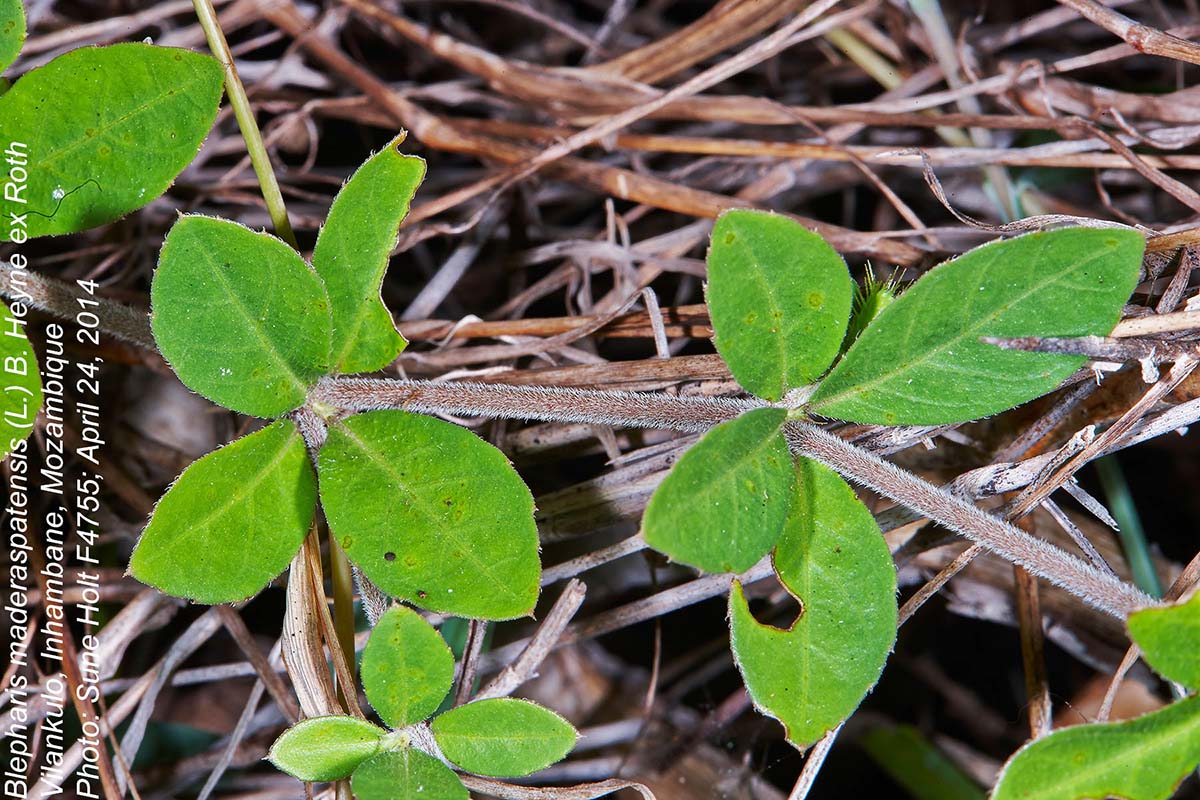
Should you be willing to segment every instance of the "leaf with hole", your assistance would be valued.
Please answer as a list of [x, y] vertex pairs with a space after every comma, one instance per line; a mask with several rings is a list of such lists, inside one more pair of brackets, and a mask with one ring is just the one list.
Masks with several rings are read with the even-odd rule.
[[1023, 747], [1007, 763], [992, 794], [992, 800], [1074, 800], [1114, 796], [1134, 800], [1167, 800], [1185, 776], [1200, 765], [1200, 697], [1193, 696], [1132, 720], [1102, 724], [1080, 725], [1058, 730]]
[[1196, 592], [1188, 601], [1170, 606], [1143, 609], [1130, 615], [1127, 621], [1130, 636], [1142, 650], [1143, 659], [1156, 671], [1168, 679], [1193, 689], [1200, 688], [1200, 592]]
[[313, 267], [324, 280], [329, 295], [333, 319], [332, 368], [341, 373], [369, 372], [387, 366], [403, 349], [407, 342], [396, 330], [391, 316], [380, 298], [381, 282], [397, 239], [397, 232], [425, 172], [425, 162], [419, 158], [401, 154], [398, 149], [407, 134], [402, 133], [360, 167], [338, 193], [316, 243], [312, 258]]
[[26, 23], [23, 6], [21, 0], [0, 0], [0, 73], [4, 72], [17, 58], [24, 43], [26, 32]]
[[21, 77], [0, 99], [0, 140], [24, 144], [28, 181], [21, 190], [19, 204], [28, 214], [28, 229], [0, 226], [0, 238], [7, 241], [12, 229], [31, 237], [72, 233], [114, 221], [160, 197], [196, 155], [215, 119], [223, 88], [222, 69], [213, 58], [186, 50], [134, 43], [74, 49]]
[[641, 525], [647, 544], [677, 561], [713, 573], [729, 572], [740, 573], [750, 568], [776, 544], [787, 515], [793, 480], [791, 460], [780, 429], [787, 415], [782, 408], [758, 408], [714, 428], [682, 456], [650, 499]]
[[351, 776], [351, 789], [357, 800], [462, 800], [469, 800], [469, 793], [455, 773], [435, 758], [410, 747], [378, 754], [360, 765]]
[[363, 687], [368, 699], [385, 723], [394, 729], [420, 722], [435, 712], [449, 691], [454, 677], [454, 657], [441, 634], [412, 609], [397, 606], [390, 609], [381, 617], [373, 630], [363, 653], [360, 671]]
[[1026, 235], [985, 245], [931, 270], [878, 315], [812, 395], [809, 407], [818, 414], [856, 422], [891, 425], [934, 425], [970, 420], [1001, 412], [1051, 391], [1086, 362], [1083, 356], [1008, 351], [980, 341], [981, 337], [1072, 337], [1109, 334], [1138, 280], [1144, 246], [1143, 235], [1131, 230], [1073, 228]]
[[895, 640], [897, 620], [895, 571], [890, 553], [870, 512], [840, 476], [816, 462], [801, 457], [796, 463], [797, 489], [788, 518], [774, 555], [775, 570], [786, 589], [802, 604], [802, 614], [787, 631], [759, 623], [751, 613], [741, 585], [735, 582], [730, 598], [731, 646], [752, 700], [759, 710], [784, 724], [789, 741], [799, 748], [812, 745], [848, 717], [878, 680]]
[[166, 237], [151, 286], [152, 332], [163, 355], [187, 387], [225, 407], [246, 414], [268, 418], [279, 416], [303, 404], [309, 387], [327, 372], [330, 343], [330, 306], [321, 281], [295, 251], [279, 239], [232, 222], [200, 216], [186, 216], [177, 221]]
[[[36, 354], [25, 336], [15, 334], [16, 325], [8, 325], [9, 332], [0, 336], [0, 375], [3, 379], [3, 388], [0, 392], [0, 460], [19, 447], [24, 447], [22, 443], [32, 432], [36, 416], [42, 404], [43, 396]], [[7, 305], [0, 301], [0, 314], [5, 319], [18, 319]], [[20, 300], [13, 304], [19, 305], [20, 319], [24, 319], [29, 307]]]
[[539, 592], [540, 565], [532, 495], [503, 453], [467, 430], [437, 419], [398, 411], [378, 411], [355, 416], [330, 426], [328, 438], [319, 455], [320, 493], [330, 527], [350, 558], [382, 591], [431, 610], [477, 618], [508, 619], [531, 613]]
[[850, 314], [853, 285], [843, 258], [818, 235], [785, 216], [734, 209], [723, 214], [715, 224], [708, 256], [708, 282], [706, 295], [715, 333], [714, 343], [736, 379], [749, 392], [769, 401], [779, 401], [787, 391], [815, 381], [830, 365], [839, 351]]
[[188, 467], [160, 500], [131, 557], [130, 570], [135, 578], [169, 594], [211, 604], [234, 602], [250, 598], [284, 570], [298, 550], [312, 522], [316, 503], [315, 478], [303, 444], [292, 421], [281, 420], [205, 456]]
[[453, 709], [437, 717], [431, 726], [438, 745], [447, 759], [468, 772], [495, 777], [518, 777], [535, 772], [561, 760], [573, 747], [577, 738], [576, 730], [565, 720], [553, 712], [529, 701], [507, 698], [499, 698], [473, 702]]
[[286, 730], [274, 743], [267, 757], [278, 769], [305, 782], [321, 782], [339, 780], [350, 776], [359, 765], [379, 752], [382, 740], [386, 733], [383, 729], [363, 720], [347, 716], [328, 716], [306, 719]]

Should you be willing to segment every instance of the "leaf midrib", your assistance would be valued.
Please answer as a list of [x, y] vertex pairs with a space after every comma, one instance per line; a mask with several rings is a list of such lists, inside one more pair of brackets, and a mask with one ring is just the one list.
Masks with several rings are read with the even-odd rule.
[[307, 384], [289, 362], [273, 340], [266, 336], [262, 323], [252, 314], [235, 288], [217, 264], [206, 247], [201, 247], [201, 251], [208, 262], [213, 273], [229, 297], [231, 304], [244, 316], [249, 328], [263, 347], [263, 350], [291, 381], [293, 387], [303, 396], [307, 394]]
[[[473, 546], [453, 534], [451, 526], [447, 526], [427, 511], [422, 505], [412, 504], [408, 508], [419, 512], [426, 520], [430, 530], [436, 531], [462, 547], [462, 552], [468, 555], [471, 561], [478, 566], [480, 572], [490, 579], [494, 585], [500, 588], [513, 599], [521, 599], [520, 595], [497, 576], [474, 552]], [[370, 447], [347, 426], [343, 425], [340, 429], [341, 433], [359, 447], [369, 460], [412, 497], [416, 498], [421, 496], [414, 492], [395, 470], [385, 454]]]
[[[1156, 734], [1154, 730], [1140, 732], [1138, 744], [1124, 749], [1118, 755], [1106, 757], [1101, 768], [1106, 772], [1111, 772], [1131, 762], [1137, 764], [1136, 757], [1146, 752], [1161, 749], [1161, 742], [1173, 743], [1180, 733], [1185, 733], [1194, 728], [1200, 729], [1200, 705], [1196, 705], [1198, 699], [1194, 696], [1180, 701], [1178, 703], [1193, 703], [1190, 715], [1166, 733], [1162, 733], [1160, 728], [1154, 741], [1146, 741], [1152, 737], [1146, 734]], [[1053, 789], [1075, 785], [1071, 780], [1073, 776], [1069, 773], [1063, 775], [1062, 780], [1056, 781], [1045, 796], [1057, 797]], [[1088, 726], [1080, 725], [1065, 729], [1069, 730]], [[1184, 774], [1185, 775], [1193, 769], [1189, 768]], [[1131, 722], [1135, 722], [1140, 718], [1135, 718]]]
[[[78, 139], [73, 143], [58, 150], [51, 150], [48, 156], [39, 157], [39, 166], [51, 165], [83, 146], [89, 141], [98, 141], [101, 136], [130, 121], [168, 97], [174, 96], [168, 90], [135, 107], [125, 114], [114, 119], [97, 129], [93, 137], [83, 137]], [[176, 95], [180, 94], [179, 89], [189, 89], [199, 81], [197, 70], [191, 70], [194, 79], [190, 81], [176, 85]]]
[[[286, 457], [295, 439], [294, 430], [282, 439], [278, 452], [271, 456], [269, 461], [247, 482], [240, 483], [238, 489], [228, 494], [222, 503], [210, 509], [198, 519], [189, 521], [187, 527], [194, 529], [207, 529], [214, 520], [226, 514], [232, 507], [255, 493], [267, 478]], [[248, 438], [257, 434], [250, 435], [234, 443], [230, 447], [245, 443]], [[228, 455], [228, 447], [214, 452], [214, 456], [218, 454]], [[269, 426], [256, 433], [263, 433], [269, 430]]]
[[[1006, 309], [1001, 308], [986, 317], [981, 318], [976, 324], [964, 329], [961, 334], [927, 351], [925, 355], [918, 360], [897, 366], [873, 379], [854, 384], [838, 393], [812, 403], [811, 407], [814, 411], [841, 402], [852, 395], [888, 382], [917, 366], [922, 366], [935, 356], [967, 339], [981, 328], [993, 322], [996, 318], [1005, 313]], [[1093, 262], [1110, 254], [1110, 250], [1102, 250], [1077, 263], [1067, 272], [1051, 273], [1048, 279], [1030, 287], [1028, 291], [1019, 295], [1009, 302], [1010, 306], [1023, 302], [1031, 296]], [[890, 308], [896, 308], [895, 302]], [[861, 336], [856, 345], [861, 343]]]

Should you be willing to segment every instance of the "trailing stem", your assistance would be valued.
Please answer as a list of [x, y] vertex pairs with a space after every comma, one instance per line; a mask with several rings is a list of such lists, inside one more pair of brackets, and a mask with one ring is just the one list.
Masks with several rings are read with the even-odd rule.
[[[275, 231], [280, 238], [295, 249], [299, 249], [282, 194], [245, 88], [238, 74], [232, 53], [211, 0], [193, 0], [193, 6], [200, 25], [204, 32], [211, 52], [221, 64], [225, 75], [225, 91], [233, 109]], [[334, 616], [337, 638], [349, 664], [354, 664], [354, 649], [353, 586], [350, 564], [342, 548], [330, 536], [329, 545], [334, 601]], [[351, 682], [339, 688], [347, 702], [347, 708], [353, 707], [356, 690]], [[338, 781], [336, 790], [338, 797], [350, 797], [349, 786], [343, 781]], [[305, 420], [296, 421], [303, 428]]]
[[[326, 378], [314, 389], [310, 400], [348, 411], [395, 409], [424, 413], [445, 413], [501, 418], [668, 429], [690, 432], [701, 432], [762, 404], [758, 401], [717, 398], [693, 398], [631, 392], [468, 383], [356, 378]], [[1049, 543], [1039, 539], [871, 453], [850, 444], [810, 423], [794, 421], [785, 424], [785, 434], [792, 452], [818, 460], [844, 476], [898, 502], [959, 533], [1110, 614], [1122, 618], [1138, 608], [1157, 604], [1150, 596]]]
[[285, 204], [247, 94], [238, 74], [232, 54], [211, 0], [193, 0], [194, 9], [201, 27], [204, 31], [210, 50], [224, 69], [226, 94], [234, 111], [264, 198], [273, 225], [278, 236], [293, 247], [298, 249], [297, 241], [289, 220]]

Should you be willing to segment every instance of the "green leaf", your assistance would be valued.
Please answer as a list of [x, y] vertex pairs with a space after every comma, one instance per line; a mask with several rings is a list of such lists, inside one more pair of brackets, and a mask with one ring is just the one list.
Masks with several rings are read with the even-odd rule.
[[437, 419], [398, 411], [378, 411], [355, 416], [330, 427], [327, 441], [319, 455], [320, 492], [329, 525], [348, 555], [382, 591], [431, 610], [475, 618], [508, 619], [531, 613], [539, 592], [540, 565], [532, 495], [503, 453], [467, 430]]
[[[0, 141], [22, 144], [28, 180], [21, 192], [21, 208], [28, 213], [28, 228], [11, 228], [31, 237], [71, 233], [106, 224], [142, 207], [163, 194], [178, 174], [192, 161], [215, 119], [223, 88], [222, 70], [214, 58], [185, 50], [134, 43], [74, 49], [23, 76], [0, 100]], [[9, 241], [10, 225], [0, 226], [0, 240]]]
[[740, 384], [754, 395], [776, 402], [789, 390], [812, 382], [828, 368], [838, 353], [850, 314], [853, 286], [844, 260], [819, 236], [787, 217], [748, 210], [733, 210], [721, 215], [714, 228], [708, 258], [707, 298], [715, 334], [715, 345]]
[[269, 418], [279, 416], [303, 404], [309, 387], [327, 372], [330, 337], [329, 303], [321, 281], [294, 250], [280, 240], [229, 221], [200, 216], [184, 216], [172, 227], [163, 245], [151, 289], [153, 335], [163, 355], [187, 387], [225, 407], [246, 414]]
[[0, 73], [4, 72], [17, 58], [24, 43], [26, 32], [26, 24], [22, 0], [0, 0]]
[[386, 733], [383, 729], [363, 720], [347, 716], [326, 716], [306, 719], [286, 730], [271, 747], [268, 758], [278, 769], [303, 781], [318, 782], [339, 780], [350, 776], [360, 764], [376, 754]]
[[948, 758], [915, 728], [906, 725], [874, 728], [860, 737], [859, 742], [873, 759], [877, 763], [916, 800], [984, 800], [985, 793]]
[[550, 710], [529, 701], [507, 698], [498, 698], [473, 702], [453, 709], [436, 718], [431, 727], [438, 745], [447, 759], [468, 772], [495, 777], [518, 777], [540, 770], [562, 759], [573, 747], [578, 736], [571, 724]]
[[[25, 336], [10, 333], [17, 326], [5, 325], [6, 333], [0, 335], [0, 460], [16, 449], [24, 449], [23, 443], [32, 431], [36, 416], [42, 404], [43, 396], [36, 354]], [[21, 316], [16, 318], [8, 306], [0, 301], [0, 319], [24, 319], [29, 309], [23, 302], [17, 301], [15, 305]]]
[[453, 771], [436, 759], [411, 747], [398, 750], [382, 753], [371, 758], [356, 769], [351, 778], [351, 789], [357, 800], [470, 800], [468, 791]]
[[375, 626], [363, 654], [360, 671], [364, 690], [370, 703], [389, 727], [396, 729], [421, 721], [435, 712], [450, 689], [454, 675], [454, 657], [441, 635], [417, 613], [408, 608], [398, 606], [388, 610]]
[[250, 598], [284, 570], [298, 550], [312, 522], [316, 503], [315, 479], [303, 444], [292, 421], [280, 420], [205, 456], [188, 467], [160, 500], [131, 557], [130, 570], [134, 577], [171, 595], [210, 604], [234, 602]]
[[779, 408], [755, 409], [712, 429], [680, 459], [650, 499], [641, 525], [647, 544], [676, 561], [713, 573], [746, 571], [765, 555], [778, 540], [789, 506], [793, 479], [790, 456], [780, 430], [787, 413]]
[[1194, 696], [1129, 721], [1075, 726], [1059, 730], [1027, 745], [1017, 752], [1004, 768], [991, 800], [1075, 800], [1115, 796], [1132, 800], [1167, 800], [1183, 778], [1200, 764], [1200, 697]]
[[740, 584], [735, 583], [730, 598], [731, 642], [735, 658], [756, 708], [784, 724], [789, 741], [799, 748], [809, 746], [848, 717], [878, 680], [895, 639], [897, 622], [896, 577], [891, 555], [870, 512], [836, 473], [803, 457], [797, 461], [797, 493], [774, 556], [776, 572], [787, 590], [802, 603], [803, 613], [788, 631], [758, 623], [752, 615]]
[[1141, 649], [1144, 660], [1164, 677], [1193, 689], [1200, 688], [1200, 593], [1196, 593], [1189, 601], [1167, 607], [1143, 609], [1130, 615], [1127, 621], [1130, 636]]
[[810, 408], [823, 415], [856, 422], [892, 425], [930, 425], [970, 420], [1001, 412], [1053, 390], [1085, 362], [1085, 357], [1004, 350], [980, 341], [980, 337], [1071, 337], [1109, 334], [1137, 281], [1145, 239], [1139, 233], [1128, 230], [1071, 228], [1027, 235], [984, 245], [930, 271], [880, 313], [814, 393]]
[[333, 314], [333, 345], [331, 363], [336, 372], [349, 373], [374, 371], [388, 365], [408, 344], [395, 328], [392, 318], [380, 297], [381, 282], [397, 239], [397, 232], [425, 172], [425, 160], [401, 154], [398, 149], [407, 134], [401, 133], [382, 150], [363, 164], [344, 186], [335, 199], [317, 241], [312, 258], [313, 267], [325, 281]]

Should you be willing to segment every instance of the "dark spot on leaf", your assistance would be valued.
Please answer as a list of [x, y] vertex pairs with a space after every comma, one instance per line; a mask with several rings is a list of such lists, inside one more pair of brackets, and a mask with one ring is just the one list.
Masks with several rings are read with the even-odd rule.
[[885, 422], [889, 425], [895, 425], [897, 420], [896, 414], [892, 412], [886, 412], [884, 415]]
[[449, 497], [444, 498], [443, 502], [446, 507], [450, 507], [454, 505], [453, 499]]
[[724, 243], [727, 245], [732, 245], [736, 240], [736, 236], [732, 233], [727, 233], [724, 238]]
[[823, 307], [825, 297], [823, 292], [815, 291], [810, 291], [807, 297], [807, 302], [810, 307], [816, 309]]
[[391, 562], [396, 559], [396, 554], [390, 551], [385, 553], [383, 557], [384, 557], [385, 561]]
[[343, 549], [348, 550], [350, 549], [353, 541], [351, 536], [345, 536], [342, 540], [342, 545]]
[[753, 311], [746, 315], [745, 322], [747, 324], [753, 324], [757, 319], [757, 313]]
[[427, 598], [428, 596], [426, 592], [422, 590], [418, 590], [416, 594], [417, 594], [418, 598], [423, 600]]
[[174, 56], [174, 60], [178, 62], [178, 61], [182, 61], [182, 54], [175, 54]]

